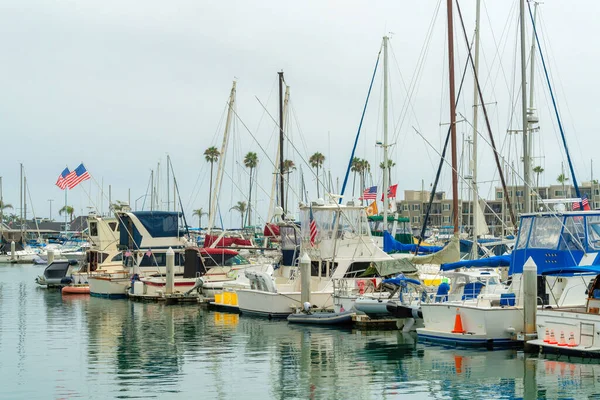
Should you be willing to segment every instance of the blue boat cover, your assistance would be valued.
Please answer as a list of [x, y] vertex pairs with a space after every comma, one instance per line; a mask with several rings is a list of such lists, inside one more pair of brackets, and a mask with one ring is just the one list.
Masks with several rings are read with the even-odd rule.
[[[408, 252], [415, 252], [418, 246], [414, 244], [404, 244], [398, 241], [388, 232], [384, 231], [383, 241], [384, 243], [383, 250], [387, 253], [395, 251]], [[419, 249], [419, 253], [434, 253], [439, 251], [444, 247], [434, 246], [420, 246]]]
[[411, 283], [417, 285], [421, 285], [421, 282], [415, 279], [405, 277], [403, 274], [399, 274], [399, 275], [393, 278], [386, 279], [381, 282], [384, 283], [390, 283], [399, 286], [405, 286], [406, 283]]
[[453, 270], [459, 268], [466, 267], [464, 268], [477, 267], [493, 267], [510, 266], [511, 255], [502, 255], [500, 256], [495, 256], [474, 260], [464, 260], [453, 263], [442, 264], [440, 268], [443, 271]]

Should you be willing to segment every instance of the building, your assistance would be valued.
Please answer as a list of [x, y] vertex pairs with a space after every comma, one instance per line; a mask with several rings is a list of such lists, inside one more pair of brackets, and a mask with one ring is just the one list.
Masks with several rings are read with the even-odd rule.
[[[507, 186], [509, 201], [505, 198], [503, 189], [499, 187], [495, 188], [494, 199], [479, 202], [491, 235], [501, 235], [505, 232], [512, 232], [513, 226], [507, 204], [511, 203], [517, 219], [524, 208], [524, 186]], [[397, 200], [397, 209], [401, 216], [409, 218], [414, 231], [419, 230], [424, 220], [431, 192], [424, 190], [404, 190], [404, 200]], [[557, 184], [538, 188], [533, 195], [532, 210], [541, 210], [548, 209], [544, 205], [544, 200], [572, 199], [576, 197], [574, 186]], [[437, 192], [434, 196], [428, 226], [436, 228], [452, 225], [452, 199], [446, 198], [446, 192]], [[582, 196], [587, 196], [591, 209], [600, 209], [600, 186], [597, 181], [592, 182], [582, 182], [579, 187]], [[459, 223], [463, 231], [469, 232], [473, 224], [473, 209], [471, 201], [459, 200]]]

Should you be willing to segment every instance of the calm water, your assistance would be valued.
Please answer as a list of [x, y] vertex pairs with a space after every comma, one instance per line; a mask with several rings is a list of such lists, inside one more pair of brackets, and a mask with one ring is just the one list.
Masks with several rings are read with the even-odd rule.
[[363, 332], [310, 327], [289, 326], [285, 321], [269, 321], [204, 311], [195, 305], [169, 306], [82, 297], [62, 297], [60, 292], [37, 288], [32, 280], [43, 271], [43, 267], [0, 265], [0, 399], [105, 398], [293, 399], [450, 398], [600, 398], [600, 365], [525, 357], [518, 351], [483, 351], [461, 350], [418, 344], [413, 335], [396, 332]]

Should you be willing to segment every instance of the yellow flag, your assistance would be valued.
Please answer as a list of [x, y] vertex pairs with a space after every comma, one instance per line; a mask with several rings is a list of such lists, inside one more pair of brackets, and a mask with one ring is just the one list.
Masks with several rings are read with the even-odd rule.
[[374, 201], [367, 207], [366, 212], [368, 216], [373, 216], [378, 214], [378, 209], [376, 201]]

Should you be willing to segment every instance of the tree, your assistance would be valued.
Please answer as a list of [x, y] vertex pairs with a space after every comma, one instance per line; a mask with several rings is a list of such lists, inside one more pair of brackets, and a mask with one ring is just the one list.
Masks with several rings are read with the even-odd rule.
[[199, 221], [198, 226], [200, 229], [202, 225], [202, 223], [201, 225], [202, 217], [209, 214], [205, 213], [202, 208], [198, 208], [200, 209], [193, 210], [193, 216], [197, 216]]
[[13, 209], [13, 206], [11, 204], [5, 203], [1, 200], [0, 201], [0, 210], [5, 211], [3, 210], [9, 209]]
[[64, 213], [68, 215], [69, 215], [71, 221], [73, 220], [74, 208], [74, 207], [66, 205], [59, 210], [59, 215], [61, 215]]
[[354, 174], [353, 185], [353, 197], [355, 194], [355, 188], [356, 174], [360, 172], [361, 160], [360, 158], [356, 157], [355, 156], [352, 160], [351, 166], [351, 170]]
[[248, 152], [244, 158], [244, 163], [245, 167], [250, 169], [249, 184], [248, 208], [247, 218], [248, 220], [248, 225], [251, 225], [251, 221], [252, 213], [251, 215], [252, 203], [252, 197], [253, 177], [253, 173], [255, 173], [258, 162], [258, 155], [254, 152]]
[[[388, 172], [388, 187], [391, 186], [391, 168], [395, 166], [396, 164], [395, 162], [389, 159], [388, 160], [387, 166]], [[380, 164], [380, 168], [383, 170], [386, 168], [385, 165], [386, 164], [382, 161]]]
[[230, 208], [230, 212], [232, 210], [238, 211], [241, 215], [241, 228], [245, 227], [244, 226], [244, 217], [247, 210], [247, 203], [243, 201], [238, 201], [236, 205]]
[[317, 197], [321, 197], [319, 195], [319, 168], [321, 168], [325, 160], [325, 156], [321, 153], [320, 152], [316, 152], [309, 158], [309, 162], [311, 167], [316, 169], [317, 183]]
[[565, 196], [566, 198], [567, 195], [565, 191], [565, 183], [570, 180], [569, 179], [564, 173], [561, 173], [557, 178], [557, 183], [558, 181], [561, 185], [562, 183], [562, 188], [563, 196]]
[[211, 210], [211, 199], [213, 188], [213, 169], [214, 163], [218, 161], [220, 153], [216, 147], [212, 146], [205, 150], [204, 155], [206, 161], [210, 163], [210, 179], [209, 202], [209, 213]]
[[541, 166], [537, 166], [533, 168], [533, 171], [536, 175], [536, 187], [539, 188], [539, 176], [544, 172], [544, 168], [541, 167]]
[[287, 183], [285, 204], [288, 205], [289, 183], [289, 174], [295, 170], [296, 170], [295, 163], [291, 160], [287, 160], [286, 158], [283, 163], [283, 169], [282, 173], [286, 175], [287, 175]]

